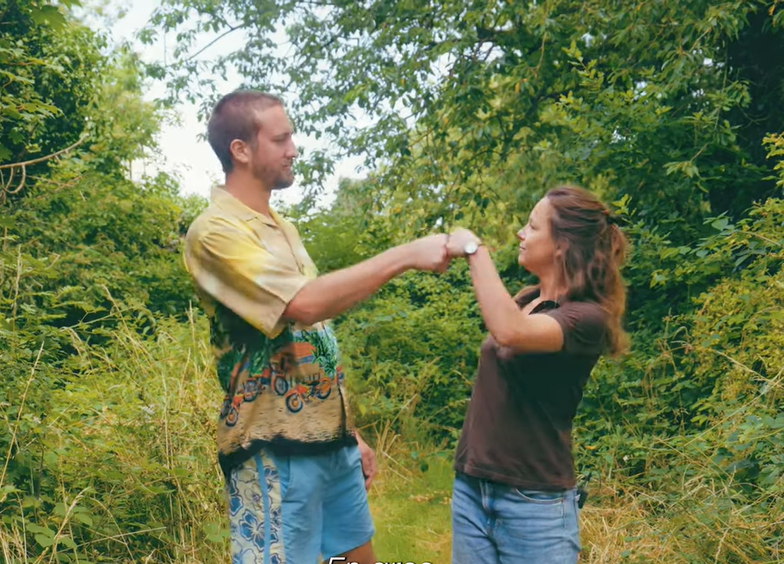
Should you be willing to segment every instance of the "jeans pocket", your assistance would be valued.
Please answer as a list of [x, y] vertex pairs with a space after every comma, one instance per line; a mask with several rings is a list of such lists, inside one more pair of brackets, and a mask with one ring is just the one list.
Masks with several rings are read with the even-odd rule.
[[512, 490], [519, 498], [526, 502], [542, 505], [556, 505], [564, 503], [566, 492], [552, 492], [533, 490], [525, 490], [517, 487], [513, 487]]

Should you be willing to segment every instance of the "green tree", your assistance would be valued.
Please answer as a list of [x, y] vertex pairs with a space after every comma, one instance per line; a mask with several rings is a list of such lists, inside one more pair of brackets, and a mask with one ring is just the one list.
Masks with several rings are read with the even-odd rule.
[[[403, 228], [410, 234], [456, 222], [482, 227], [488, 237], [508, 242], [515, 222], [554, 182], [577, 181], [612, 201], [630, 198], [639, 246], [630, 276], [633, 327], [661, 320], [671, 303], [711, 282], [710, 276], [692, 291], [663, 277], [658, 266], [679, 260], [678, 250], [711, 233], [704, 220], [726, 214], [738, 219], [754, 202], [773, 195], [774, 185], [762, 146], [763, 135], [784, 128], [779, 108], [784, 64], [774, 54], [784, 51], [781, 9], [769, 2], [730, 2], [640, 3], [630, 10], [627, 3], [604, 0], [540, 2], [450, 2], [250, 3], [244, 0], [215, 3], [185, 0], [161, 6], [146, 37], [153, 39], [157, 29], [180, 32], [176, 61], [165, 69], [154, 68], [156, 75], [170, 78], [174, 94], [200, 99], [206, 112], [216, 93], [204, 88], [204, 69], [239, 69], [247, 85], [275, 92], [297, 91], [288, 104], [301, 132], [329, 136], [337, 154], [363, 154], [378, 176], [379, 206], [404, 211]], [[254, 39], [235, 52], [210, 62], [196, 55], [201, 31], [215, 33], [245, 33]], [[329, 170], [321, 153], [302, 169]], [[372, 124], [357, 127], [352, 115], [366, 115]], [[285, 35], [287, 49], [279, 48], [279, 37]]]
[[[10, 431], [0, 436], [0, 523], [4, 557], [13, 562], [52, 558], [59, 561], [142, 560], [151, 548], [164, 554], [173, 541], [163, 533], [149, 536], [145, 519], [166, 521], [157, 531], [176, 528], [175, 511], [190, 511], [164, 501], [172, 491], [171, 451], [150, 448], [150, 437], [162, 436], [155, 420], [139, 425], [140, 408], [156, 404], [149, 376], [133, 380], [153, 364], [141, 342], [162, 342], [168, 315], [187, 320], [192, 288], [181, 264], [180, 237], [203, 203], [179, 197], [176, 182], [165, 174], [130, 181], [129, 163], [156, 150], [155, 138], [162, 115], [157, 105], [142, 101], [143, 81], [136, 56], [125, 49], [103, 55], [104, 39], [62, 11], [33, 2], [0, 3], [0, 57], [12, 57], [2, 101], [14, 111], [1, 112], [2, 144], [11, 160], [1, 159], [0, 230], [0, 361], [6, 370], [0, 388], [0, 415]], [[107, 420], [99, 415], [116, 409], [124, 426], [139, 429], [140, 452], [148, 448], [140, 473], [152, 472], [146, 493], [139, 496], [123, 467], [122, 453], [134, 440], [115, 442], [116, 432], [105, 433]], [[172, 363], [177, 354], [166, 344], [160, 352], [173, 355], [160, 363]], [[160, 364], [153, 372], [160, 383]]]
[[[0, 76], [3, 82], [0, 99], [0, 164], [23, 161], [56, 152], [76, 142], [83, 132], [88, 112], [93, 103], [93, 91], [90, 87], [100, 77], [100, 50], [103, 45], [99, 37], [84, 28], [67, 23], [60, 7], [36, 0], [5, 0], [0, 3]], [[79, 4], [73, 0], [60, 3], [64, 7]], [[28, 171], [33, 173], [46, 168], [43, 164]]]

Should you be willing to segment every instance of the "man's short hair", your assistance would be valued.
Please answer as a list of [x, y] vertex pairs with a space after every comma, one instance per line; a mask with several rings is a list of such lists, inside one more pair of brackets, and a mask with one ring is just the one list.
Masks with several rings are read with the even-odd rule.
[[208, 141], [221, 163], [224, 172], [229, 174], [233, 169], [230, 147], [233, 140], [238, 139], [246, 143], [254, 144], [260, 125], [256, 117], [256, 111], [262, 111], [270, 107], [283, 104], [281, 99], [273, 95], [252, 90], [237, 90], [226, 95], [218, 101], [212, 112], [207, 129]]

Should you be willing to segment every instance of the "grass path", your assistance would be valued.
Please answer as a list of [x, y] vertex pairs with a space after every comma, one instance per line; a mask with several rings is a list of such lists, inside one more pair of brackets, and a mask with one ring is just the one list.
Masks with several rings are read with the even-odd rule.
[[374, 545], [378, 562], [406, 562], [440, 564], [448, 564], [450, 560], [451, 542], [450, 502], [453, 474], [451, 467], [451, 459], [445, 456], [433, 456], [422, 461], [418, 470], [406, 470], [390, 461], [382, 465], [377, 481], [372, 488], [369, 500], [376, 530]]
[[[418, 469], [406, 469], [390, 458], [380, 464], [380, 470], [370, 494], [370, 504], [376, 529], [374, 544], [377, 560], [384, 563], [414, 563], [449, 564], [451, 549], [450, 501], [453, 476], [451, 456], [447, 453], [431, 456], [421, 461]], [[613, 490], [608, 488], [603, 491], [592, 488], [591, 499], [580, 515], [581, 542], [583, 549], [579, 559], [580, 564], [652, 563], [657, 562], [686, 562], [677, 556], [677, 545], [662, 546], [662, 535], [656, 531], [637, 502], [621, 500], [613, 497]]]

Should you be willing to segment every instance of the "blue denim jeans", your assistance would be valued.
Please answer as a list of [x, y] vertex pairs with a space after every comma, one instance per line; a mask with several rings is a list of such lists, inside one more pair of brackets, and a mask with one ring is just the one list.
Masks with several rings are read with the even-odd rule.
[[575, 489], [562, 492], [529, 491], [497, 483], [474, 478], [458, 473], [454, 482], [452, 502], [452, 564], [576, 564], [579, 552], [578, 509]]

